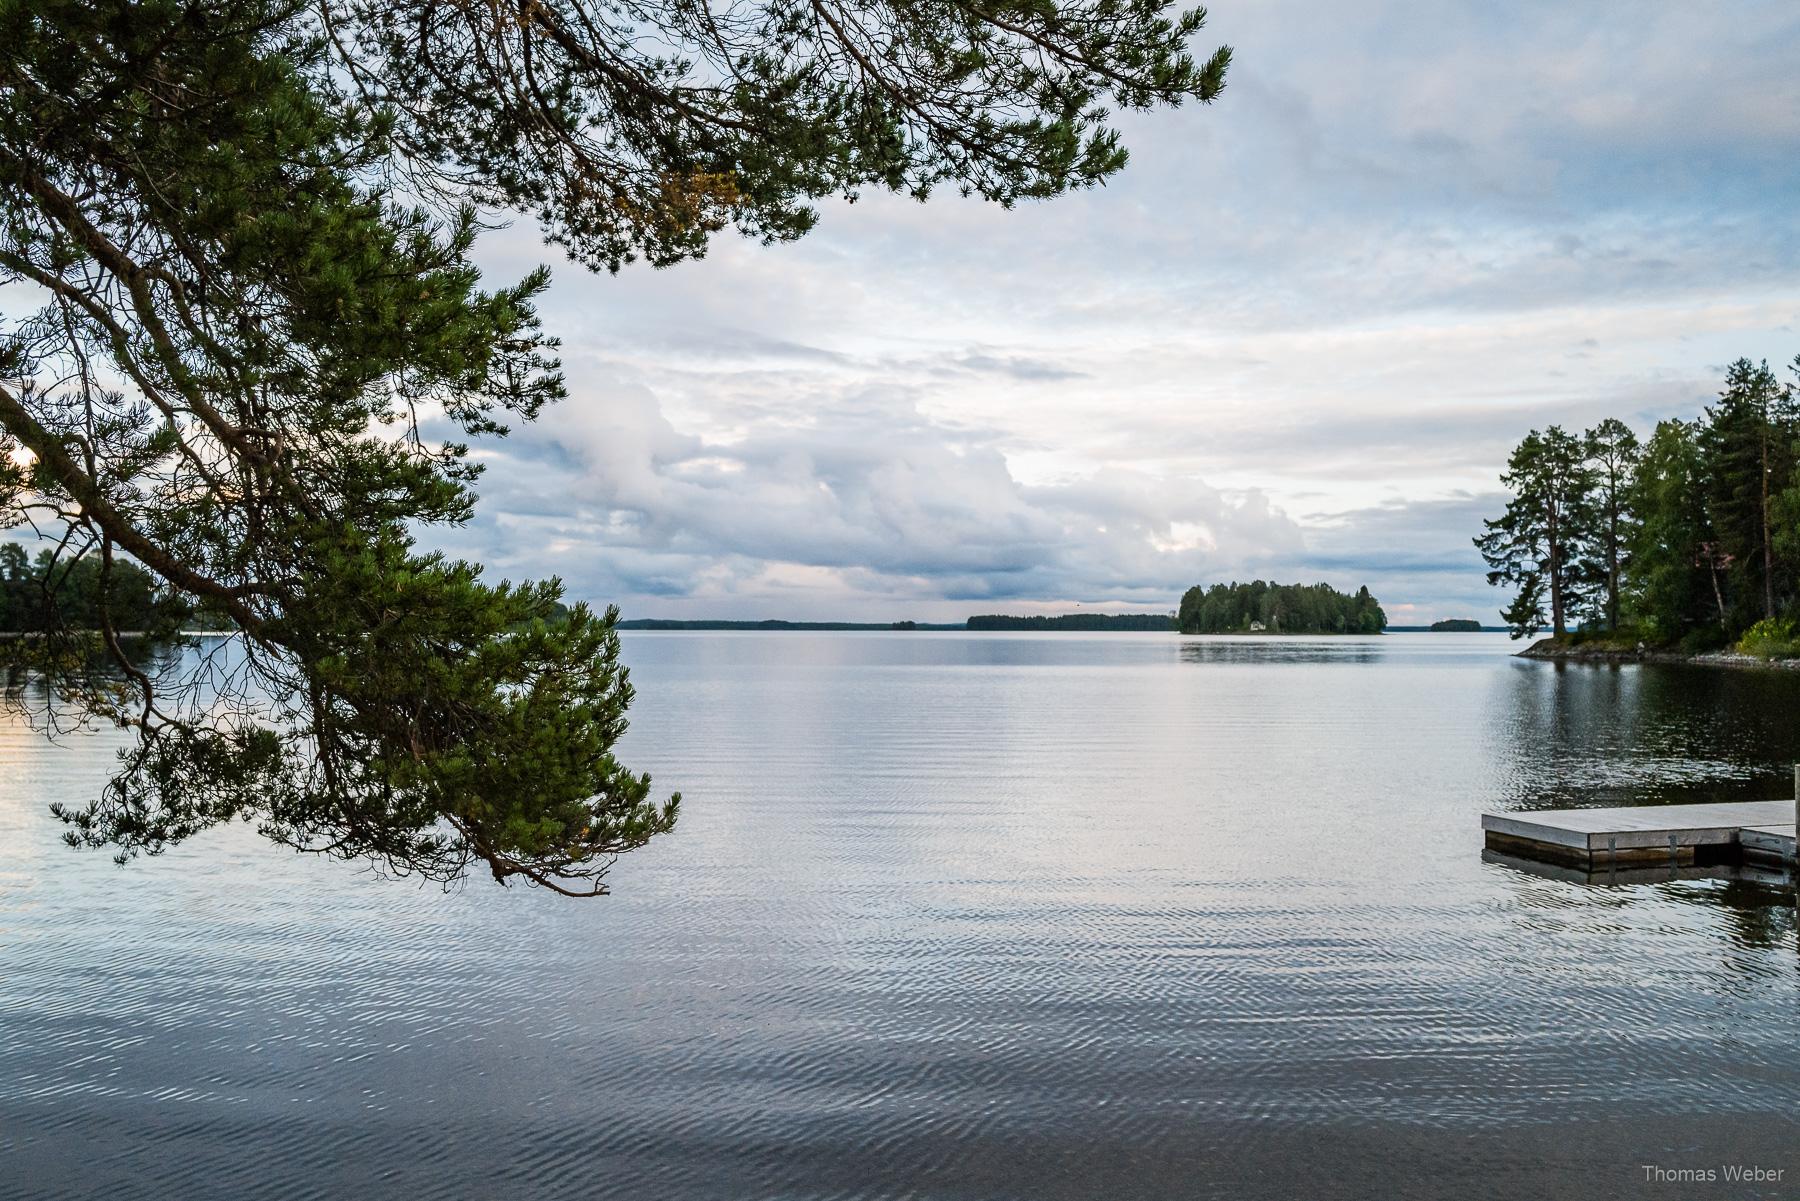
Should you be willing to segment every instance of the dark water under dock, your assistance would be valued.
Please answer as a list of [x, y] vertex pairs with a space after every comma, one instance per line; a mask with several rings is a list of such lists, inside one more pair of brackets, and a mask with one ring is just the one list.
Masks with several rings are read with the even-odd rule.
[[[0, 1198], [518, 1197], [547, 1198], [1594, 1198], [1790, 1196], [1800, 1175], [1800, 961], [1791, 890], [1765, 879], [1669, 869], [1601, 884], [1483, 857], [1481, 812], [1783, 797], [1800, 752], [1800, 673], [1522, 663], [1496, 635], [1396, 635], [1374, 640], [1190, 640], [1155, 634], [627, 634], [640, 697], [624, 758], [688, 797], [680, 833], [618, 865], [612, 899], [582, 903], [479, 883], [445, 896], [287, 855], [236, 829], [127, 869], [59, 847], [45, 804], [86, 796], [109, 765], [105, 736], [52, 747], [0, 723]], [[1782, 1183], [1652, 1188], [1643, 1168], [1716, 1168], [1730, 1161], [1785, 1171]]]

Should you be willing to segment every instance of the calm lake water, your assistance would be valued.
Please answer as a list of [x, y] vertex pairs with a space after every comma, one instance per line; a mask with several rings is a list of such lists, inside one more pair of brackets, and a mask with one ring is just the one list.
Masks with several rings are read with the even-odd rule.
[[[705, 1198], [1788, 1197], [1800, 1190], [1800, 968], [1792, 891], [1726, 878], [1599, 885], [1547, 877], [1482, 858], [1480, 810], [1788, 796], [1800, 745], [1800, 673], [1525, 663], [1495, 634], [1275, 641], [1111, 634], [630, 634], [624, 640], [640, 696], [623, 758], [687, 798], [679, 832], [617, 864], [612, 897], [582, 902], [478, 881], [448, 893], [288, 854], [237, 828], [129, 867], [61, 847], [47, 803], [88, 798], [110, 766], [110, 733], [50, 744], [0, 717], [0, 1196]], [[1783, 1171], [1780, 1184], [1646, 1184], [1644, 1166], [1717, 1171], [1730, 1162]]]

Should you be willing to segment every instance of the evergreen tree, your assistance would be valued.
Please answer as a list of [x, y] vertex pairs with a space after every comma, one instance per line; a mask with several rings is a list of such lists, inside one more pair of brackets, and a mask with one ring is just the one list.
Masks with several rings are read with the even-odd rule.
[[1543, 605], [1543, 575], [1535, 570], [1526, 570], [1516, 579], [1517, 591], [1513, 599], [1500, 613], [1512, 637], [1516, 639], [1530, 636], [1544, 629], [1547, 621]]
[[[1580, 462], [1571, 467], [1568, 437], [1556, 429], [1529, 435], [1514, 452], [1503, 480], [1516, 493], [1505, 513], [1476, 541], [1490, 565], [1489, 582], [1513, 584], [1519, 591], [1504, 614], [1517, 637], [1534, 631], [1547, 621], [1560, 633], [1570, 619], [1602, 620], [1614, 630], [1629, 620], [1649, 643], [1721, 644], [1757, 624], [1795, 615], [1800, 602], [1800, 429], [1799, 358], [1791, 366], [1797, 383], [1781, 385], [1767, 366], [1740, 359], [1729, 366], [1720, 396], [1697, 421], [1662, 421], [1643, 446], [1623, 423], [1609, 418], [1583, 435]], [[1786, 641], [1787, 633], [1776, 628], [1758, 634], [1764, 646]]]
[[1519, 590], [1512, 605], [1503, 613], [1517, 638], [1532, 631], [1519, 618], [1538, 606], [1519, 607], [1528, 590], [1548, 589], [1551, 629], [1557, 637], [1566, 633], [1569, 614], [1580, 611], [1582, 603], [1580, 559], [1591, 533], [1592, 516], [1589, 501], [1594, 475], [1582, 443], [1557, 425], [1542, 432], [1533, 430], [1513, 451], [1500, 482], [1514, 493], [1501, 517], [1484, 523], [1488, 532], [1473, 540], [1491, 569], [1487, 578], [1491, 586], [1509, 585]]
[[1629, 567], [1631, 612], [1648, 642], [1671, 643], [1696, 626], [1712, 624], [1722, 627], [1727, 617], [1713, 549], [1716, 544], [1706, 513], [1704, 468], [1699, 445], [1699, 423], [1668, 419], [1658, 424], [1639, 458], [1627, 502], [1636, 522], [1631, 532]]
[[1766, 365], [1739, 359], [1728, 367], [1725, 387], [1717, 403], [1707, 409], [1707, 420], [1700, 435], [1708, 513], [1722, 559], [1729, 558], [1727, 595], [1733, 629], [1745, 628], [1759, 618], [1775, 617], [1777, 591], [1785, 589], [1787, 572], [1775, 555], [1774, 500], [1792, 483], [1796, 427], [1793, 399]]
[[[61, 810], [73, 842], [150, 852], [237, 817], [293, 847], [447, 880], [473, 867], [567, 892], [596, 893], [611, 858], [672, 827], [676, 811], [612, 756], [633, 693], [618, 658], [615, 618], [575, 606], [558, 622], [559, 584], [489, 584], [477, 566], [420, 550], [418, 532], [471, 519], [476, 470], [461, 439], [499, 435], [564, 395], [563, 377], [533, 306], [547, 273], [484, 289], [470, 253], [484, 214], [527, 210], [576, 261], [598, 268], [693, 258], [727, 225], [772, 242], [806, 232], [816, 199], [874, 186], [922, 196], [945, 184], [1006, 204], [1100, 184], [1125, 163], [1109, 110], [1212, 100], [1223, 86], [1227, 51], [1196, 61], [1186, 49], [1204, 14], [1157, 0], [883, 0], [752, 0], [726, 8], [687, 0], [494, 0], [0, 0], [0, 525], [39, 516], [71, 559], [96, 565], [99, 626], [117, 677], [65, 676], [50, 639], [16, 641], [64, 699], [137, 732], [120, 772], [91, 805]], [[247, 661], [222, 694], [153, 677], [116, 638], [127, 556], [238, 631]]]
[[[1800, 584], [1796, 577], [1800, 572], [1800, 432], [1796, 432], [1796, 439], [1788, 448], [1790, 475], [1785, 487], [1778, 488], [1772, 506], [1771, 518], [1774, 559], [1786, 567], [1785, 582], [1789, 589], [1788, 603], [1790, 610], [1795, 602], [1792, 593]], [[1800, 394], [1800, 355], [1788, 365], [1794, 381], [1785, 385], [1784, 390], [1790, 411], [1800, 408], [1795, 398]]]
[[23, 546], [15, 542], [0, 541], [0, 631], [14, 631], [24, 629], [25, 616], [22, 600], [23, 585], [29, 573], [29, 557]]
[[1592, 563], [1604, 604], [1603, 615], [1608, 629], [1618, 630], [1621, 619], [1621, 589], [1635, 525], [1628, 495], [1641, 450], [1636, 434], [1621, 421], [1609, 417], [1584, 434], [1583, 446], [1593, 483], [1593, 491], [1587, 507], [1592, 517]]

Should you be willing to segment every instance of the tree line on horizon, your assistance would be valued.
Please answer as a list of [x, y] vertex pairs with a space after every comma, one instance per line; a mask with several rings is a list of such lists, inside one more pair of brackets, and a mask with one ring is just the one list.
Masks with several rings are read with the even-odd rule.
[[1799, 356], [1790, 367], [1795, 379], [1781, 382], [1767, 364], [1742, 358], [1728, 366], [1719, 399], [1694, 418], [1661, 420], [1644, 442], [1625, 422], [1609, 417], [1578, 436], [1557, 425], [1529, 432], [1513, 451], [1500, 481], [1512, 494], [1504, 512], [1474, 541], [1489, 567], [1488, 582], [1514, 591], [1502, 615], [1515, 639], [1548, 629], [1557, 637], [1600, 633], [1699, 652], [1738, 642], [1747, 649], [1774, 650], [1794, 642], [1800, 616], [1800, 361]]
[[1251, 632], [1254, 625], [1272, 633], [1380, 634], [1388, 624], [1385, 613], [1365, 585], [1352, 594], [1341, 593], [1328, 584], [1283, 585], [1257, 580], [1251, 582], [1196, 586], [1185, 591], [1178, 610], [1177, 627], [1182, 634], [1233, 633]]
[[19, 542], [0, 542], [0, 634], [43, 633], [65, 630], [90, 631], [108, 628], [124, 633], [170, 635], [195, 618], [199, 610], [140, 566], [120, 558], [107, 565], [97, 553], [62, 559], [46, 548], [33, 558]]

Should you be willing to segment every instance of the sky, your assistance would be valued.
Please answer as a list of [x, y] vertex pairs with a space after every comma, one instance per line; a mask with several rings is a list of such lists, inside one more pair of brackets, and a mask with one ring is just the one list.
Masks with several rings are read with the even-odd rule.
[[572, 597], [619, 605], [627, 617], [952, 621], [984, 612], [1170, 611], [1188, 585], [1255, 578], [1370, 586], [1397, 625], [1467, 615], [1493, 621], [1502, 602], [1469, 541], [1505, 503], [1496, 478], [1512, 445], [1533, 426], [1585, 427], [1611, 414], [1646, 432], [1661, 417], [1697, 415], [1736, 356], [1786, 363], [1800, 353], [1800, 70], [1800, 7], [1789, 3], [1296, 3], [1218, 0], [1196, 49], [1235, 48], [1226, 91], [1215, 104], [1122, 118], [1131, 164], [1105, 188], [1009, 210], [945, 194], [926, 204], [879, 195], [822, 203], [819, 227], [801, 242], [769, 248], [725, 234], [701, 262], [596, 277], [560, 259], [526, 223], [489, 235], [478, 256], [496, 281], [548, 261], [557, 274], [541, 312], [562, 341], [570, 398], [503, 442], [485, 442], [477, 520], [441, 540], [501, 577], [561, 575]]

